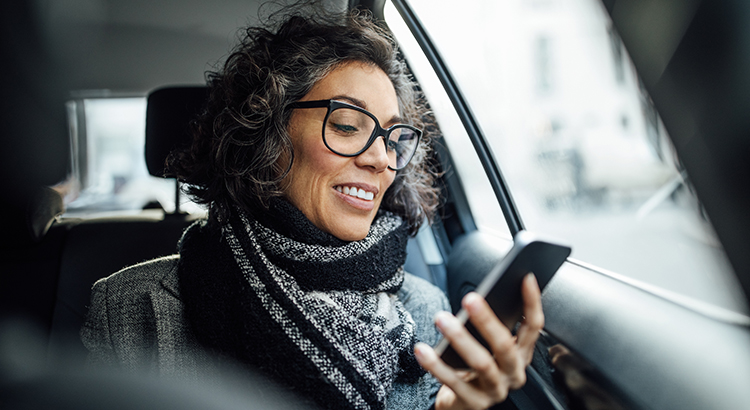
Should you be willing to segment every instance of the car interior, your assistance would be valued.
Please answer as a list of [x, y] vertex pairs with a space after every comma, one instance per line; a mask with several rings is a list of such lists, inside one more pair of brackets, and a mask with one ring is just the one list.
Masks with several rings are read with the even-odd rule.
[[[86, 315], [92, 283], [125, 267], [175, 252], [183, 230], [205, 214], [180, 208], [186, 201], [178, 183], [165, 172], [165, 161], [172, 150], [189, 142], [189, 122], [207, 98], [203, 75], [227, 54], [238, 28], [265, 12], [261, 1], [231, 1], [219, 4], [198, 0], [181, 3], [168, 0], [125, 2], [103, 0], [86, 2], [53, 0], [46, 2], [11, 1], [3, 6], [2, 56], [7, 62], [0, 70], [7, 84], [3, 92], [3, 180], [8, 181], [1, 203], [6, 222], [0, 238], [0, 321], [22, 320], [33, 325], [41, 336], [46, 364], [53, 367], [65, 363], [84, 364], [86, 352], [77, 335]], [[543, 292], [545, 323], [524, 388], [513, 392], [498, 409], [742, 409], [750, 406], [750, 316], [668, 291], [576, 258], [576, 244], [571, 255]], [[750, 106], [748, 19], [750, 6], [732, 0], [642, 3], [604, 0], [598, 3], [612, 23], [673, 144], [679, 162], [720, 242], [746, 305], [750, 291], [750, 197], [747, 193], [750, 171], [745, 157], [750, 151], [750, 126], [744, 108]], [[328, 7], [367, 9], [387, 25], [386, 6], [395, 8], [435, 73], [467, 138], [464, 144], [473, 148], [502, 214], [489, 215], [507, 225], [509, 235], [498, 235], [479, 226], [478, 214], [487, 212], [467, 200], [469, 177], [460, 175], [459, 157], [442, 138], [435, 146], [436, 160], [443, 172], [439, 182], [444, 198], [439, 219], [409, 240], [406, 270], [435, 284], [445, 292], [455, 313], [461, 301], [505, 255], [515, 234], [525, 229], [522, 201], [517, 201], [481, 123], [419, 15], [408, 0], [330, 0]], [[69, 119], [81, 115], [70, 102], [113, 97], [145, 97], [144, 146], [139, 154], [151, 176], [168, 179], [174, 207], [152, 201], [133, 212], [67, 213], [64, 195], [52, 187], [68, 178], [81, 149], [69, 135], [81, 135]], [[18, 346], [5, 347], [0, 339], [0, 399], [17, 383], [6, 362]], [[15, 408], [32, 408], [34, 387], [52, 396], [56, 381], [35, 385], [12, 397]], [[439, 117], [435, 126], [447, 131], [447, 121]]]

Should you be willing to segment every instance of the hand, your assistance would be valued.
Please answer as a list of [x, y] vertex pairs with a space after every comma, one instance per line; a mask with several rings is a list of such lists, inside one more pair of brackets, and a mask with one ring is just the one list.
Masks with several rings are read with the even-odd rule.
[[463, 308], [468, 311], [471, 322], [490, 346], [490, 352], [478, 342], [454, 316], [447, 312], [441, 312], [436, 315], [436, 324], [441, 332], [450, 342], [455, 351], [459, 354], [472, 370], [457, 370], [445, 364], [429, 346], [419, 342], [415, 347], [415, 354], [421, 366], [438, 379], [443, 385], [438, 392], [435, 405], [436, 410], [451, 409], [485, 409], [506, 399], [510, 390], [522, 387], [526, 381], [525, 369], [531, 362], [536, 341], [544, 325], [544, 318], [539, 287], [534, 276], [530, 274], [523, 280], [522, 291], [525, 317], [515, 336], [500, 321], [483, 298], [474, 292], [466, 295], [462, 302]]

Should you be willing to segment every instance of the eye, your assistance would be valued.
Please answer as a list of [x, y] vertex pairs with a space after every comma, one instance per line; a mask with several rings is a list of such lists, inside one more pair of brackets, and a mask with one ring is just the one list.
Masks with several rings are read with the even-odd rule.
[[392, 140], [389, 139], [387, 142], [387, 149], [390, 151], [397, 151], [399, 146], [399, 145], [398, 141]]
[[335, 123], [331, 123], [335, 130], [336, 131], [344, 133], [354, 133], [358, 132], [358, 128], [352, 125], [351, 125]]

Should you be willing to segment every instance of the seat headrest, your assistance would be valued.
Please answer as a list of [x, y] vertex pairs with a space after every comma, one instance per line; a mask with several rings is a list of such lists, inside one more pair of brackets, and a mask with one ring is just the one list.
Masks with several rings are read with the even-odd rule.
[[189, 122], [198, 115], [205, 106], [208, 96], [208, 88], [204, 86], [181, 86], [179, 87], [166, 87], [155, 90], [149, 94], [147, 104], [145, 158], [150, 175], [160, 177], [168, 176], [165, 169], [166, 159], [171, 151], [189, 144], [191, 139]]

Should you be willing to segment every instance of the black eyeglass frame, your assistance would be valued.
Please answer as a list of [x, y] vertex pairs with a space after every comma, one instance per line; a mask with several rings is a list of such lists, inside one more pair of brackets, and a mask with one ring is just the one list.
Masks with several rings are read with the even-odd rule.
[[[290, 108], [296, 109], [297, 108], [327, 108], [327, 112], [323, 122], [322, 137], [325, 145], [331, 152], [344, 157], [355, 157], [367, 151], [377, 138], [382, 136], [384, 139], [386, 152], [387, 152], [390, 133], [397, 128], [407, 128], [415, 132], [417, 137], [417, 142], [409, 157], [401, 168], [396, 168], [388, 165], [388, 168], [395, 171], [401, 170], [407, 166], [417, 151], [422, 134], [422, 130], [413, 126], [406, 124], [395, 124], [386, 129], [381, 126], [377, 118], [370, 112], [358, 106], [337, 100], [328, 100], [298, 101], [290, 104]], [[346, 108], [358, 111], [370, 117], [374, 121], [375, 125], [373, 132], [364, 147], [356, 153], [352, 154], [344, 154], [337, 151], [330, 147], [325, 137], [325, 127], [332, 112], [340, 108]]]

